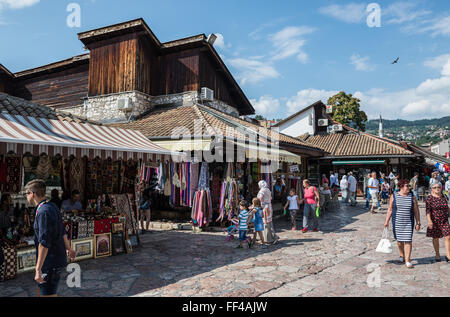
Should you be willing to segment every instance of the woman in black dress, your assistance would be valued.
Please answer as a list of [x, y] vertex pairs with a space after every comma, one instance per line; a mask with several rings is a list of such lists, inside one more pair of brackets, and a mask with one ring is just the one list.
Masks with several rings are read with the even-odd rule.
[[442, 194], [442, 186], [440, 182], [432, 186], [432, 194], [427, 198], [426, 205], [426, 211], [428, 223], [427, 237], [433, 238], [433, 244], [436, 254], [436, 261], [440, 262], [441, 260], [439, 248], [439, 239], [445, 238], [446, 254], [446, 261], [449, 262], [450, 256], [450, 227], [448, 219], [448, 215], [450, 211], [447, 200], [445, 198]]

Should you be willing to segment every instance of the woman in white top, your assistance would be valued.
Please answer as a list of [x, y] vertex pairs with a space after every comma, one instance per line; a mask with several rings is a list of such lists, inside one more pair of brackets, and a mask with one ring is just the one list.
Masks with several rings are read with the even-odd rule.
[[345, 174], [340, 182], [340, 188], [342, 197], [342, 201], [346, 203], [348, 202], [348, 188], [349, 184], [348, 183], [347, 177]]

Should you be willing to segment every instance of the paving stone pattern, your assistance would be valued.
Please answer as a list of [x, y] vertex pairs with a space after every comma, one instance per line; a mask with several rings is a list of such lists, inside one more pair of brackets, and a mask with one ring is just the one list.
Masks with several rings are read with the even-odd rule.
[[[364, 208], [343, 206], [340, 210], [326, 214], [320, 221], [320, 232], [303, 234], [299, 231], [292, 231], [286, 218], [275, 220], [275, 227], [281, 239], [279, 243], [262, 250], [258, 245], [253, 249], [236, 249], [238, 241], [226, 242], [224, 232], [204, 232], [196, 234], [188, 231], [156, 231], [142, 236], [143, 246], [131, 254], [85, 261], [80, 263], [82, 270], [81, 288], [68, 288], [65, 282], [66, 272], [60, 284], [59, 296], [91, 296], [106, 297], [125, 296], [187, 297], [208, 296], [233, 297], [362, 296], [450, 296], [450, 266], [445, 262], [435, 263], [431, 239], [425, 237], [426, 227], [414, 235], [413, 258], [414, 269], [408, 269], [403, 265], [395, 264], [398, 252], [394, 241], [394, 253], [387, 255], [375, 253], [375, 249], [381, 236], [386, 210], [376, 215], [369, 214]], [[0, 297], [36, 296], [36, 289], [33, 282], [34, 272], [21, 275], [15, 280], [0, 283]], [[367, 279], [380, 271], [380, 287], [368, 287]], [[368, 265], [379, 266], [378, 271], [368, 272]], [[424, 209], [421, 205], [422, 223], [426, 224]], [[443, 240], [440, 254], [445, 255]]]

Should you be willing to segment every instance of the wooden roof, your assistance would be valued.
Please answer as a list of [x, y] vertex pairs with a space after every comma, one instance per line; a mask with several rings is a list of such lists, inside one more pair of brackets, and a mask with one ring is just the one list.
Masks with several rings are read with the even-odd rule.
[[6, 67], [1, 64], [0, 65], [0, 75], [3, 74], [4, 74], [9, 77], [14, 78], [14, 76]]
[[30, 69], [15, 73], [14, 76], [17, 78], [23, 78], [28, 77], [42, 73], [58, 71], [68, 68], [72, 67], [72, 66], [84, 63], [89, 63], [90, 55], [89, 53], [85, 54], [79, 55], [60, 61], [59, 61], [46, 65]]

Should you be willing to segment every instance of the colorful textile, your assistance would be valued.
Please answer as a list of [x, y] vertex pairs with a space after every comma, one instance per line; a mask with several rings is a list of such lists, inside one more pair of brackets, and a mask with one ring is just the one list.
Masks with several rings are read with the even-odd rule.
[[22, 158], [19, 156], [7, 156], [5, 160], [6, 162], [6, 181], [3, 187], [3, 192], [12, 193], [19, 193], [21, 190], [22, 178], [21, 180], [22, 170]]
[[72, 222], [70, 221], [64, 221], [64, 228], [68, 238], [70, 241], [72, 238]]
[[110, 219], [102, 219], [98, 220], [95, 220], [94, 229], [94, 234], [98, 234], [107, 233], [111, 232], [111, 224], [109, 220]]
[[82, 202], [84, 198], [85, 188], [85, 160], [82, 158], [74, 158], [70, 163], [70, 191], [76, 190], [80, 191], [80, 198]]
[[2, 248], [3, 249], [4, 259], [4, 267], [3, 280], [8, 280], [15, 279], [17, 274], [17, 249], [13, 246], [8, 245], [4, 244]]
[[87, 175], [88, 185], [88, 199], [95, 199], [99, 196], [98, 195], [102, 194], [102, 163], [100, 159], [97, 158], [93, 160], [89, 160], [87, 164], [87, 169], [88, 177]]
[[138, 167], [136, 162], [130, 160], [127, 163], [121, 164], [121, 180], [120, 193], [124, 194], [125, 193], [133, 193], [134, 191], [134, 187], [135, 181], [137, 174], [137, 167]]
[[104, 160], [102, 164], [102, 192], [106, 194], [113, 194], [113, 180], [114, 182], [113, 175], [113, 163], [111, 159], [109, 158], [108, 160]]
[[43, 180], [47, 180], [49, 178], [51, 167], [51, 162], [50, 158], [46, 155], [43, 155], [39, 157], [39, 161], [38, 165], [36, 169], [36, 177]]
[[112, 193], [117, 194], [120, 192], [120, 175], [121, 161], [116, 161], [112, 163]]

